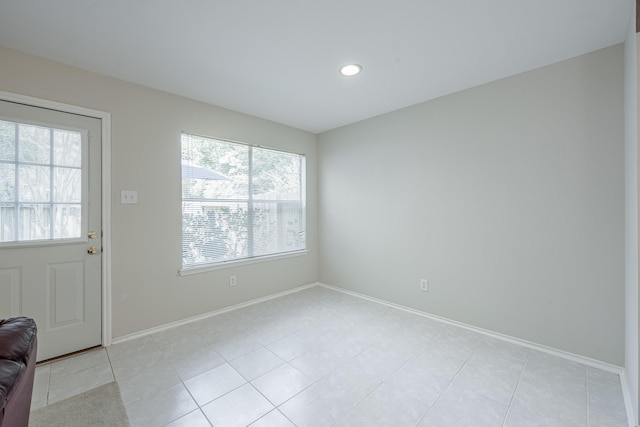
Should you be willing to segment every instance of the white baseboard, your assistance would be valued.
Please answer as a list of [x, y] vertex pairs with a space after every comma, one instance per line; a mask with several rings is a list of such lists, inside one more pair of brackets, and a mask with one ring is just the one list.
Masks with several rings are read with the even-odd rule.
[[408, 307], [386, 301], [348, 290], [338, 287], [321, 283], [317, 285], [333, 290], [337, 291], [384, 305], [432, 319], [437, 321], [469, 330], [488, 336], [515, 344], [520, 345], [549, 354], [580, 363], [620, 375], [623, 373], [623, 368], [618, 366], [583, 356], [524, 340], [453, 320]]
[[451, 325], [456, 326], [511, 343], [523, 346], [595, 368], [610, 372], [619, 375], [629, 426], [630, 427], [640, 427], [640, 425], [635, 424], [630, 394], [624, 368], [594, 359], [528, 341], [495, 332], [418, 310], [372, 297], [342, 288], [322, 283], [318, 283], [318, 285], [326, 288], [394, 308], [422, 316]]
[[112, 344], [117, 344], [157, 333], [180, 326], [184, 325], [215, 316], [232, 311], [253, 305], [280, 297], [320, 285], [319, 283], [313, 283], [304, 285], [288, 290], [252, 300], [220, 309], [205, 313], [155, 327], [116, 338], [112, 339]]
[[629, 427], [640, 427], [635, 422], [635, 416], [633, 408], [630, 390], [628, 381], [626, 376], [626, 372], [623, 371], [620, 375], [620, 380], [622, 389]]
[[384, 305], [425, 317], [444, 323], [469, 330], [498, 339], [523, 346], [593, 367], [617, 374], [623, 377], [624, 368], [583, 356], [495, 332], [418, 310], [372, 297], [342, 288], [322, 283], [316, 282], [245, 302], [162, 325], [113, 339], [113, 344], [116, 344], [146, 336], [173, 328], [246, 307], [270, 300], [307, 289], [312, 287], [319, 286]]
[[298, 287], [285, 291], [245, 302], [163, 325], [113, 339], [111, 344], [117, 344], [167, 330], [176, 327], [212, 317], [297, 292], [313, 287], [319, 286], [407, 312], [429, 318], [436, 321], [470, 330], [484, 335], [539, 351], [602, 370], [617, 374], [620, 379], [629, 423], [629, 427], [640, 427], [640, 425], [635, 425], [629, 390], [624, 368], [583, 356], [517, 338], [481, 328], [397, 304], [389, 302], [342, 288], [317, 282]]

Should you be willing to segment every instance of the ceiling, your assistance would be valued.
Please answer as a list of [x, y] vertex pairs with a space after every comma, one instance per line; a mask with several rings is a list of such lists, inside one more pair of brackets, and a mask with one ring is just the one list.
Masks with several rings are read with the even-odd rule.
[[[317, 133], [623, 42], [631, 18], [633, 0], [193, 0], [0, 0], [0, 45], [103, 74]], [[354, 62], [363, 65], [363, 72], [357, 77], [344, 78], [337, 72], [341, 65]]]

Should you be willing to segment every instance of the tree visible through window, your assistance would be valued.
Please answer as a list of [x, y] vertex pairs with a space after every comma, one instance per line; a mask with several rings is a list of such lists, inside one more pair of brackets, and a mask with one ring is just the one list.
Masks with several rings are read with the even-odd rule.
[[77, 238], [81, 237], [82, 219], [82, 136], [80, 132], [0, 120], [0, 243]]
[[182, 134], [182, 268], [198, 267], [204, 265], [299, 251], [306, 249], [304, 184], [305, 156], [193, 135]]

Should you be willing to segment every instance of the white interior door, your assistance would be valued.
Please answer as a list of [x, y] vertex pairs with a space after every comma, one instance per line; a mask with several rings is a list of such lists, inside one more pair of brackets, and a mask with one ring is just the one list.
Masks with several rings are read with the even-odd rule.
[[84, 116], [0, 100], [0, 318], [26, 316], [34, 318], [38, 327], [38, 360], [44, 360], [102, 344], [101, 264], [102, 260], [101, 201], [101, 120]]

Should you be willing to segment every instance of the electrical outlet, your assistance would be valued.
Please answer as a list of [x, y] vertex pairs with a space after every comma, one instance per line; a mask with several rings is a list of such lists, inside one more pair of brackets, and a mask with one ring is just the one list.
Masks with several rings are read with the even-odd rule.
[[237, 280], [236, 275], [230, 275], [229, 278], [229, 286], [232, 287], [236, 286], [237, 282]]
[[429, 290], [428, 287], [428, 283], [427, 279], [420, 279], [420, 290], [426, 292], [430, 291]]

